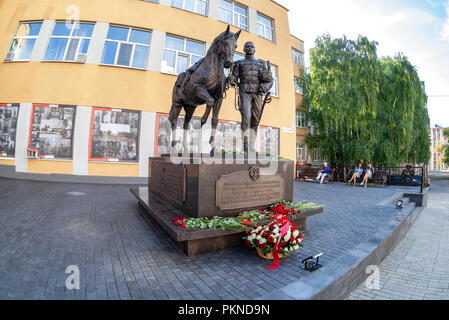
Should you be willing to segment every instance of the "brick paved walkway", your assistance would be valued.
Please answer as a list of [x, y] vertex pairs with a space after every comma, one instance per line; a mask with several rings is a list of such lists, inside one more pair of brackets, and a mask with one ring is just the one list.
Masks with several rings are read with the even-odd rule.
[[[295, 183], [295, 200], [308, 200], [326, 205], [325, 213], [308, 219], [308, 230], [304, 238], [304, 248], [282, 261], [281, 265], [276, 271], [266, 270], [270, 262], [259, 258], [254, 251], [244, 247], [188, 259], [156, 226], [153, 222], [142, 216], [137, 202], [129, 191], [128, 186], [110, 185], [88, 185], [11, 180], [0, 178], [0, 299], [255, 299], [309, 274], [299, 267], [300, 261], [307, 256], [323, 251], [326, 255], [320, 260], [324, 265], [337, 258], [347, 250], [368, 238], [376, 229], [396, 213], [395, 209], [375, 205], [380, 201], [399, 191], [399, 188], [363, 188], [337, 184]], [[65, 290], [66, 270], [68, 265], [77, 265], [81, 272], [81, 290]]]
[[409, 299], [449, 299], [449, 195], [449, 180], [432, 180], [428, 204], [428, 208], [424, 210], [409, 232], [396, 248], [384, 261], [380, 266], [380, 290], [370, 290], [363, 284], [353, 291], [347, 299], [359, 300], [376, 299]]

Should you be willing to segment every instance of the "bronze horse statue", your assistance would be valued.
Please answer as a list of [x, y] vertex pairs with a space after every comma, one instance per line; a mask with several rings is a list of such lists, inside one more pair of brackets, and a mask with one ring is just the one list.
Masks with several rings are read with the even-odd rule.
[[172, 151], [177, 146], [176, 136], [177, 120], [183, 107], [185, 111], [185, 116], [183, 128], [183, 142], [184, 152], [188, 152], [187, 139], [186, 131], [193, 116], [195, 110], [199, 105], [206, 104], [206, 110], [201, 120], [201, 128], [206, 122], [213, 108], [212, 127], [211, 137], [209, 142], [211, 146], [211, 155], [215, 154], [215, 138], [219, 114], [226, 88], [226, 78], [224, 72], [224, 68], [231, 68], [233, 64], [233, 60], [241, 30], [234, 34], [230, 30], [230, 25], [227, 30], [219, 35], [213, 42], [205, 57], [200, 60], [194, 65], [179, 75], [173, 89], [172, 98], [172, 104], [169, 116], [172, 132]]

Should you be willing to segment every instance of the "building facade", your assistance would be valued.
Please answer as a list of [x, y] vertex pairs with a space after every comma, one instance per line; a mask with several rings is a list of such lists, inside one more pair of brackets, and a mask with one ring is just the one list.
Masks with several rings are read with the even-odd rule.
[[[88, 176], [146, 177], [148, 173], [147, 158], [167, 152], [170, 129], [168, 121], [172, 89], [177, 75], [203, 57], [215, 37], [231, 25], [232, 31], [243, 30], [238, 43], [236, 58], [243, 58], [243, 43], [253, 41], [256, 46], [256, 58], [271, 62], [275, 84], [272, 90], [273, 102], [266, 107], [259, 132], [258, 150], [295, 160], [296, 127], [295, 122], [296, 107], [301, 105], [301, 89], [297, 89], [297, 79], [301, 78], [297, 67], [303, 63], [294, 52], [304, 53], [302, 42], [290, 35], [287, 9], [271, 0], [241, 0], [237, 2], [226, 0], [42, 0], [38, 1], [18, 0], [1, 0], [0, 5], [0, 149], [0, 168], [22, 173], [55, 174]], [[234, 89], [230, 88], [221, 110], [220, 122], [216, 139], [218, 147], [225, 150], [229, 147], [223, 137], [228, 131], [237, 130], [241, 117], [234, 105]], [[192, 128], [198, 128], [205, 106], [199, 106], [191, 123]], [[206, 138], [196, 145], [193, 132], [189, 137], [196, 148], [208, 147]], [[210, 119], [201, 135], [208, 137]]]
[[443, 162], [444, 158], [444, 152], [443, 148], [448, 145], [448, 136], [444, 135], [445, 128], [441, 127], [437, 125], [430, 129], [431, 147], [431, 158], [429, 167], [431, 171], [449, 171], [449, 167]]

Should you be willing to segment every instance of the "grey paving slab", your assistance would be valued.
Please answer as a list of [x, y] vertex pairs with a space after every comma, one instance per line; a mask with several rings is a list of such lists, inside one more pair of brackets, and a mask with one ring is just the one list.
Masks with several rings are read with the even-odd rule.
[[[329, 264], [372, 236], [376, 230], [398, 213], [392, 206], [379, 206], [378, 203], [396, 193], [411, 190], [398, 188], [363, 188], [333, 183], [323, 185], [311, 183], [295, 182], [295, 201], [307, 200], [326, 205], [325, 212], [308, 219], [308, 228], [304, 235], [304, 247], [290, 257], [283, 259], [280, 267], [274, 271], [266, 269], [271, 262], [259, 258], [254, 251], [244, 247], [188, 259], [164, 234], [155, 223], [144, 216], [135, 198], [129, 191], [129, 186], [41, 182], [0, 178], [0, 292], [0, 299], [227, 299], [256, 299], [310, 275], [299, 267], [301, 260], [308, 256], [323, 251], [322, 264]], [[66, 268], [71, 264], [80, 268], [80, 289], [74, 292], [65, 290]], [[444, 284], [435, 285], [432, 281], [433, 295], [438, 295], [444, 288]], [[445, 270], [434, 265], [435, 272], [445, 275]], [[86, 195], [70, 195], [69, 192], [80, 192]], [[434, 248], [435, 252], [441, 253], [444, 248]], [[444, 241], [440, 236], [439, 243]]]
[[384, 299], [388, 300], [393, 299], [419, 300], [426, 299], [440, 299], [449, 300], [449, 269], [448, 265], [449, 257], [449, 180], [442, 179], [442, 174], [438, 174], [439, 179], [433, 179], [429, 193], [428, 206], [421, 214], [405, 237], [379, 267], [380, 271], [380, 284], [379, 289], [368, 289], [364, 283], [350, 294], [346, 299], [355, 300]]

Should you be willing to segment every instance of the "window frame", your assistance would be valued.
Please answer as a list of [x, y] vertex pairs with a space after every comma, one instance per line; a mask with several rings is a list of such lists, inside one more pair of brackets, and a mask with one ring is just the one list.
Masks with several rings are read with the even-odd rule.
[[[296, 110], [296, 127], [299, 128], [306, 128], [306, 113], [304, 111], [297, 109]], [[301, 123], [302, 122], [304, 123]], [[301, 125], [302, 124], [304, 125]]]
[[[48, 62], [58, 62], [81, 63], [85, 63], [77, 60], [77, 58], [80, 54], [81, 45], [84, 40], [88, 40], [89, 44], [86, 53], [82, 53], [87, 56], [88, 51], [91, 44], [92, 35], [96, 24], [92, 22], [77, 22], [79, 21], [74, 22], [69, 36], [54, 36], [53, 33], [58, 23], [61, 24], [66, 24], [66, 22], [58, 21], [54, 24], [52, 34], [49, 38], [44, 56], [41, 61]], [[52, 39], [67, 39], [67, 43], [64, 52], [63, 59], [59, 60], [45, 59]], [[93, 25], [92, 33], [90, 37], [80, 36], [73, 36], [74, 31], [77, 24]], [[71, 43], [73, 39], [79, 39], [78, 44], [74, 56], [74, 60], [67, 60], [67, 56]]]
[[[35, 39], [35, 42], [33, 46], [33, 52], [35, 44], [40, 34], [44, 21], [23, 21], [18, 23], [18, 25], [15, 32], [8, 49], [7, 54], [11, 52], [11, 48], [13, 43], [15, 39], [20, 39], [16, 48], [19, 47], [23, 40]], [[24, 24], [31, 24], [34, 23], [41, 23], [38, 34], [34, 36], [17, 36], [17, 32], [19, 31], [21, 25]], [[6, 55], [4, 61], [9, 62], [26, 62], [31, 60], [31, 54], [29, 59], [16, 59], [16, 52], [14, 52], [14, 59], [12, 60], [6, 60]]]
[[[296, 143], [296, 160], [299, 161], [307, 161], [307, 146], [305, 143], [297, 142]], [[299, 156], [298, 152], [300, 149], [301, 153]]]
[[[292, 48], [292, 54], [293, 62], [294, 62], [302, 66], [304, 66], [305, 65], [304, 60], [304, 53], [299, 50]], [[295, 58], [298, 57], [298, 59]]]
[[[109, 66], [127, 68], [139, 70], [144, 70], [144, 71], [148, 70], [148, 66], [149, 58], [152, 36], [152, 30], [127, 26], [118, 25], [110, 24], [108, 28], [108, 34], [109, 32], [109, 28], [112, 27], [124, 28], [128, 29], [127, 39], [126, 41], [113, 39], [108, 39], [106, 34], [106, 38], [104, 42], [102, 55], [100, 65], [105, 66]], [[133, 67], [135, 49], [136, 45], [147, 47], [148, 50], [145, 64], [145, 68]], [[103, 56], [107, 41], [108, 42], [113, 42], [117, 43], [117, 48], [115, 53], [114, 62], [113, 64], [110, 64], [103, 62]], [[131, 34], [131, 30], [136, 30], [140, 31], [149, 32], [150, 34], [150, 40], [148, 45], [136, 42], [131, 42], [129, 41]], [[124, 65], [117, 64], [118, 59], [120, 52], [121, 46], [122, 44], [131, 45], [132, 49], [130, 55], [130, 62], [128, 66]]]
[[[257, 21], [258, 29], [257, 34], [262, 37], [270, 41], [275, 42], [276, 38], [275, 31], [275, 26], [274, 19], [259, 12], [257, 12]], [[262, 18], [264, 18], [271, 21], [272, 26], [269, 26], [259, 21], [259, 16]], [[273, 35], [273, 39], [271, 39], [266, 36], [267, 34], [267, 28], [270, 29], [271, 29]], [[262, 36], [259, 32], [259, 26], [263, 26], [264, 33]]]
[[[173, 1], [175, 0], [171, 0], [170, 5], [171, 7], [183, 10], [194, 13], [204, 16], [208, 17], [209, 5], [209, 0], [194, 0], [195, 4], [194, 5], [194, 9], [193, 11], [186, 9], [185, 10], [186, 0], [180, 0], [182, 1], [182, 5], [181, 7], [177, 7], [173, 5]], [[198, 3], [200, 2], [205, 2], [206, 4], [205, 12], [204, 14], [197, 12], [198, 8]]]
[[[236, 27], [246, 31], [248, 31], [249, 26], [248, 7], [230, 0], [220, 0], [219, 5], [219, 10], [224, 10], [228, 12], [231, 12], [232, 17], [232, 21], [231, 24]], [[236, 6], [240, 7], [244, 9], [245, 9], [246, 15], [244, 16], [240, 13], [234, 10]], [[224, 1], [228, 2], [232, 4], [232, 10], [229, 9], [222, 6], [222, 1]], [[246, 25], [241, 23], [241, 17], [245, 17], [247, 22]], [[236, 16], [237, 14], [238, 22], [234, 21]], [[229, 22], [225, 21], [224, 21], [219, 18], [218, 20], [227, 23]], [[241, 25], [245, 26], [245, 28], [242, 28]]]
[[[184, 51], [178, 51], [180, 50], [170, 48], [166, 48], [166, 40], [164, 41], [163, 54], [163, 56], [165, 51], [170, 51], [175, 53], [175, 58], [174, 73], [170, 72], [166, 70], [163, 70], [162, 64], [164, 61], [164, 59], [162, 55], [161, 66], [161, 72], [164, 73], [174, 75], [180, 75], [177, 71], [178, 63], [178, 58], [180, 55], [183, 56], [188, 56], [189, 61], [187, 69], [188, 68], [189, 68], [193, 65], [192, 62], [192, 56], [198, 57], [201, 59], [205, 57], [206, 55], [206, 44], [207, 43], [196, 40], [175, 35], [170, 34], [166, 34], [166, 38], [169, 37], [176, 38], [184, 40], [184, 44], [183, 49]], [[204, 51], [203, 56], [199, 56], [195, 54], [187, 52], [186, 50], [187, 44], [187, 40], [198, 43], [202, 44], [204, 47]]]
[[304, 93], [303, 83], [299, 83], [296, 81], [302, 82], [303, 80], [301, 78], [294, 76], [294, 89], [296, 94], [300, 94], [303, 95]]

